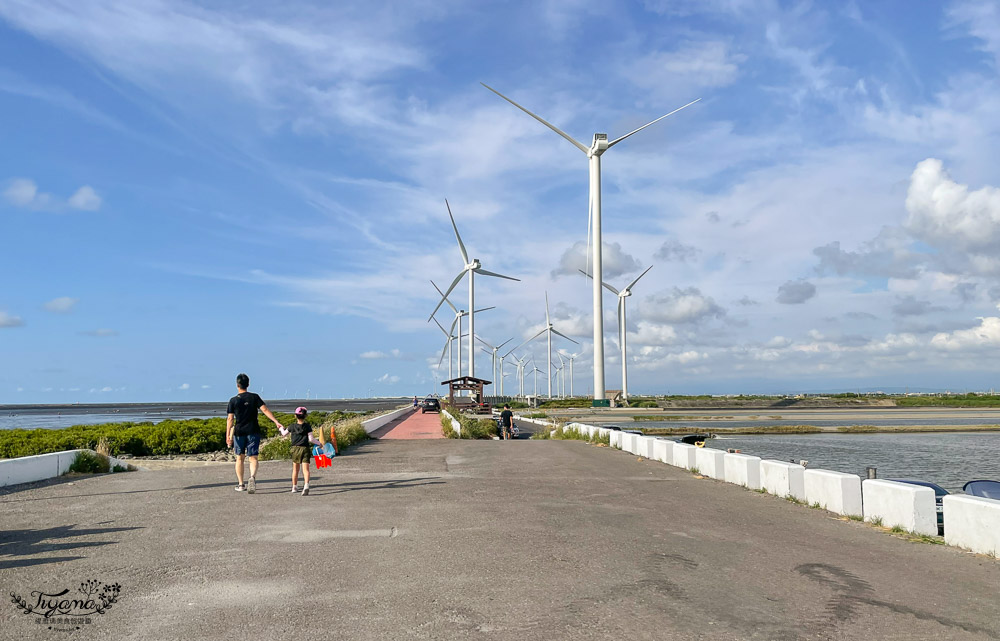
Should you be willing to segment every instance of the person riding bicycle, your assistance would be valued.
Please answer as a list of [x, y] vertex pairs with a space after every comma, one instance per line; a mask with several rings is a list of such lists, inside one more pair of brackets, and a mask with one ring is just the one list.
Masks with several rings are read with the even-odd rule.
[[512, 436], [513, 415], [510, 409], [509, 404], [505, 404], [503, 410], [500, 415], [501, 438], [504, 440], [509, 440]]

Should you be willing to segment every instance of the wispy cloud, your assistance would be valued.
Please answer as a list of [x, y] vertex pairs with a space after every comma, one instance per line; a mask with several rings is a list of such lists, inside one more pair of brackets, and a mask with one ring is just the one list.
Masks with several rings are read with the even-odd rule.
[[90, 211], [95, 211], [100, 208], [102, 201], [99, 195], [90, 186], [84, 185], [65, 201], [58, 198], [49, 193], [41, 192], [34, 180], [23, 178], [14, 178], [9, 181], [3, 192], [4, 199], [10, 204], [17, 207], [37, 211], [60, 212], [70, 209]]
[[45, 310], [53, 313], [64, 314], [71, 312], [79, 301], [79, 298], [65, 297], [61, 297], [48, 301], [42, 306]]
[[104, 328], [100, 328], [100, 329], [81, 331], [80, 334], [85, 336], [96, 337], [113, 337], [118, 335], [118, 332], [116, 330]]
[[21, 317], [13, 315], [3, 311], [0, 311], [0, 328], [12, 328], [24, 326], [24, 323]]

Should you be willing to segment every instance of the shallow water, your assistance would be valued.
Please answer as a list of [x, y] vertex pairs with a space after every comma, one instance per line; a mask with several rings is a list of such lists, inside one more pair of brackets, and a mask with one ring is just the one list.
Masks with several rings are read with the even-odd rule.
[[865, 479], [867, 467], [876, 467], [878, 478], [907, 478], [935, 482], [951, 492], [959, 492], [967, 481], [978, 479], [1000, 480], [1000, 432], [951, 432], [947, 433], [838, 434], [782, 435], [721, 435], [708, 441], [707, 446], [720, 449], [735, 448], [746, 454], [779, 460], [808, 460], [808, 467], [858, 474]]
[[135, 422], [158, 422], [169, 419], [181, 420], [185, 419], [222, 417], [226, 417], [226, 404], [220, 404], [217, 411], [175, 409], [126, 411], [115, 412], [78, 410], [59, 413], [48, 411], [21, 410], [17, 412], [10, 412], [0, 415], [0, 430], [21, 428], [26, 429], [41, 428], [56, 429], [79, 425], [88, 425], [106, 423]]

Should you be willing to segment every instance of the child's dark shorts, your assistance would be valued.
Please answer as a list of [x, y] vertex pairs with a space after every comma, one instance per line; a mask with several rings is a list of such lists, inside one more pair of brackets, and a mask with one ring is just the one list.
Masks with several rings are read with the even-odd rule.
[[311, 448], [306, 446], [291, 446], [290, 451], [293, 463], [303, 463], [308, 464], [311, 457]]

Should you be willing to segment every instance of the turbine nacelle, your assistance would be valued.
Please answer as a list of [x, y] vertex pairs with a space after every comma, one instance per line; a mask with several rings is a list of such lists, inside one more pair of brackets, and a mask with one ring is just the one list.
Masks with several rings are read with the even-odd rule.
[[593, 140], [590, 150], [588, 150], [588, 156], [599, 156], [609, 148], [608, 135], [605, 133], [594, 133]]

